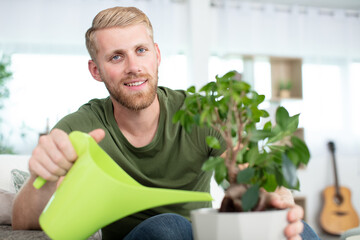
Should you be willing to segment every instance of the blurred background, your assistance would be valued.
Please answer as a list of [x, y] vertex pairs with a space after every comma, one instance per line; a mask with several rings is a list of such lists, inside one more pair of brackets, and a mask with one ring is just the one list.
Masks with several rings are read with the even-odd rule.
[[2, 153], [30, 154], [37, 142], [39, 135], [46, 132], [65, 115], [76, 110], [90, 99], [106, 97], [108, 92], [101, 83], [93, 80], [87, 68], [88, 54], [86, 50], [84, 34], [91, 24], [93, 18], [100, 10], [115, 6], [136, 6], [148, 15], [154, 27], [154, 37], [161, 50], [162, 62], [159, 71], [159, 84], [175, 89], [187, 89], [190, 85], [200, 86], [214, 79], [216, 74], [221, 75], [230, 70], [236, 70], [242, 73], [244, 80], [252, 84], [258, 92], [267, 95], [263, 107], [271, 112], [279, 105], [283, 105], [293, 114], [301, 113], [299, 134], [309, 145], [312, 157], [308, 168], [299, 170], [302, 191], [294, 193], [306, 211], [306, 220], [320, 235], [319, 214], [323, 205], [321, 192], [326, 186], [334, 184], [333, 167], [327, 141], [335, 141], [337, 168], [340, 184], [349, 187], [352, 193], [352, 202], [357, 212], [360, 212], [360, 126], [360, 0], [252, 0], [135, 0], [131, 1], [115, 0], [0, 0], [0, 58], [7, 73], [12, 75], [0, 81], [0, 144]]

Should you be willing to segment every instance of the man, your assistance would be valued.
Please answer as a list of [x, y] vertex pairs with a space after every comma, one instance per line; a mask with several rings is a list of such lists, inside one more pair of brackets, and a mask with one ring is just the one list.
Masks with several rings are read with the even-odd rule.
[[[105, 99], [95, 99], [81, 107], [78, 111], [63, 118], [54, 128], [49, 135], [41, 137], [29, 160], [30, 178], [18, 195], [14, 203], [13, 229], [39, 229], [38, 217], [62, 178], [72, 166], [77, 157], [67, 135], [71, 131], [77, 130], [89, 133], [112, 158], [130, 175], [140, 183], [147, 186], [202, 191], [208, 191], [211, 173], [201, 171], [201, 165], [210, 156], [218, 156], [223, 152], [207, 147], [204, 140], [207, 135], [219, 136], [213, 129], [197, 128], [190, 134], [186, 134], [179, 124], [172, 124], [172, 116], [182, 106], [185, 96], [184, 92], [157, 87], [158, 69], [161, 59], [159, 47], [153, 40], [153, 31], [150, 21], [144, 13], [135, 8], [116, 7], [102, 11], [94, 18], [92, 27], [86, 32], [86, 45], [91, 58], [88, 64], [90, 72], [95, 80], [103, 82], [109, 91], [110, 97]], [[201, 207], [209, 207], [208, 203], [187, 203], [156, 208], [141, 212], [112, 223], [102, 230], [104, 239], [192, 239], [191, 225], [187, 218], [190, 210]], [[291, 193], [285, 189], [279, 189], [277, 193], [269, 194], [270, 204], [279, 208], [292, 207], [288, 214], [289, 226], [284, 230], [288, 239], [299, 239], [304, 226], [300, 220], [304, 211], [294, 203]], [[41, 176], [48, 181], [40, 190], [33, 189], [32, 183], [37, 176]]]

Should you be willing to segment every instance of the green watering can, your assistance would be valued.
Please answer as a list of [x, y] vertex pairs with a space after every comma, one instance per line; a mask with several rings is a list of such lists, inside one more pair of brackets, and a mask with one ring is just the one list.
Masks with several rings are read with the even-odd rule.
[[[40, 224], [42, 228], [49, 237], [53, 239], [86, 239], [99, 229], [117, 220], [137, 212], [147, 209], [163, 205], [187, 202], [200, 201], [212, 201], [212, 196], [208, 193], [146, 187], [140, 184], [131, 177], [103, 151], [93, 138], [89, 135], [78, 131], [73, 131], [69, 136], [78, 156], [78, 158], [44, 209], [39, 219]], [[39, 188], [46, 182], [39, 176], [34, 182], [34, 187]]]

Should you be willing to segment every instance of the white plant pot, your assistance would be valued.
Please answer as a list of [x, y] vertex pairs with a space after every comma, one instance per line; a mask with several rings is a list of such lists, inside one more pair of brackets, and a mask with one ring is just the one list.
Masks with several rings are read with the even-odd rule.
[[280, 210], [274, 210], [258, 212], [225, 213], [219, 213], [217, 209], [207, 208], [204, 208], [191, 211], [191, 216], [194, 240], [233, 240], [237, 239], [246, 240], [278, 240], [287, 239], [284, 235], [284, 230], [288, 223], [287, 220], [287, 215], [288, 209]]

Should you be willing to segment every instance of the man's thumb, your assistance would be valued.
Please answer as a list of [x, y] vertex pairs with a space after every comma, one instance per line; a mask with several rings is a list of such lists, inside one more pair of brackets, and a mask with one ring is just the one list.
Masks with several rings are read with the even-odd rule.
[[105, 136], [105, 131], [102, 129], [96, 129], [90, 132], [89, 133], [90, 136], [94, 138], [94, 139], [98, 144]]

